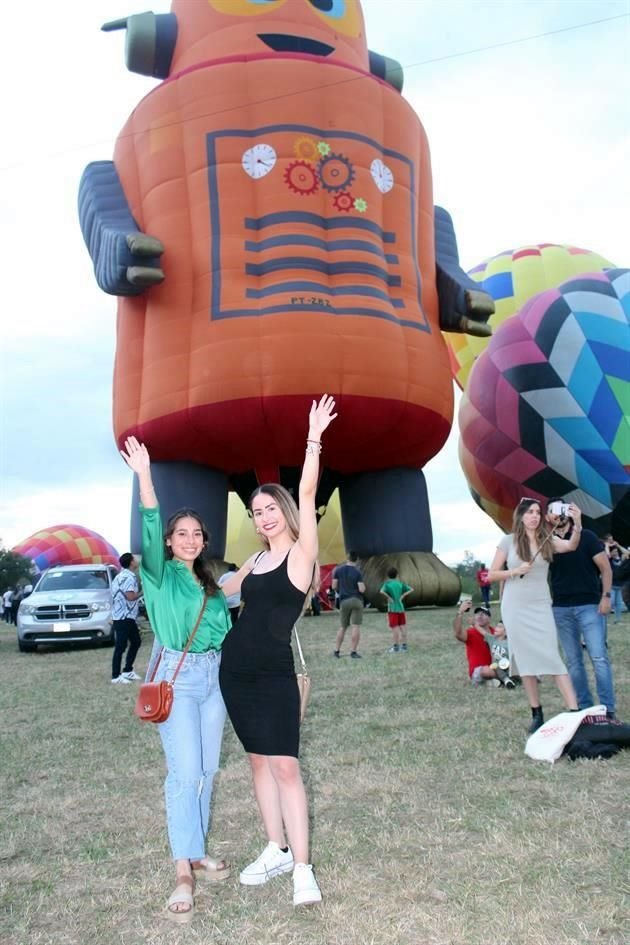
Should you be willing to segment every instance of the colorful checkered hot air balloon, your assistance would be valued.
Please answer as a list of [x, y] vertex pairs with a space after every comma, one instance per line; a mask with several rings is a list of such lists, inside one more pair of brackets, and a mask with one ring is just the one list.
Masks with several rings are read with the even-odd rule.
[[610, 530], [626, 546], [630, 540], [630, 269], [587, 274], [541, 294], [526, 304], [519, 314], [502, 325], [474, 366], [459, 412], [461, 464], [476, 502], [506, 531], [511, 527], [512, 510], [523, 495], [541, 499], [560, 495], [582, 507], [586, 525], [601, 534]]
[[[502, 252], [474, 267], [468, 273], [495, 300], [495, 313], [489, 318], [489, 323], [495, 331], [508, 318], [518, 312], [527, 301], [544, 290], [556, 287], [569, 279], [584, 273], [600, 271], [612, 268], [612, 264], [596, 253], [568, 245], [544, 243]], [[475, 360], [487, 347], [489, 339], [445, 333], [452, 373], [458, 385], [464, 390], [472, 366]]]
[[32, 560], [40, 572], [54, 566], [98, 563], [119, 565], [119, 555], [116, 549], [99, 534], [84, 527], [70, 524], [65, 524], [50, 527], [37, 532], [13, 548], [14, 552]]

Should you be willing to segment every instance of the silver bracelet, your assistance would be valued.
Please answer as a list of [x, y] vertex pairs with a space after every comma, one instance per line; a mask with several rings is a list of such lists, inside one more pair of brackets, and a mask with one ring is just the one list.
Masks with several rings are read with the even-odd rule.
[[310, 455], [317, 456], [321, 453], [322, 449], [321, 444], [317, 441], [307, 440], [306, 449], [305, 448], [306, 455]]

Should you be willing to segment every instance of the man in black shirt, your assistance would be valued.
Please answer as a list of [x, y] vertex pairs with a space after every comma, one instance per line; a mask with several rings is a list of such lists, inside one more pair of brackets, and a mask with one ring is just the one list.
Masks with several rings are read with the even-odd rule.
[[358, 648], [363, 611], [363, 601], [362, 596], [365, 590], [361, 572], [356, 564], [357, 556], [355, 552], [349, 552], [345, 563], [336, 567], [333, 572], [332, 587], [339, 595], [341, 625], [337, 633], [334, 654], [336, 658], [340, 658], [340, 651], [348, 625], [351, 630], [351, 658], [359, 660]]
[[[606, 706], [609, 718], [615, 717], [615, 697], [606, 639], [606, 617], [611, 607], [612, 572], [603, 544], [591, 530], [583, 529], [576, 551], [554, 556], [550, 569], [550, 576], [554, 617], [580, 710], [594, 704], [585, 668], [582, 644], [583, 639], [594, 670], [599, 701]], [[550, 499], [547, 504], [546, 519], [560, 538], [570, 538], [574, 522], [554, 512], [561, 499]]]

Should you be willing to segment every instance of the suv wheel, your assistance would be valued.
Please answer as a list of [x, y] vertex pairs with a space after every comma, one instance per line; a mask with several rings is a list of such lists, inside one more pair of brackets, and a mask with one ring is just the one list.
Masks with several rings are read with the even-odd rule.
[[18, 647], [20, 652], [33, 652], [37, 651], [37, 644], [26, 643], [18, 639]]

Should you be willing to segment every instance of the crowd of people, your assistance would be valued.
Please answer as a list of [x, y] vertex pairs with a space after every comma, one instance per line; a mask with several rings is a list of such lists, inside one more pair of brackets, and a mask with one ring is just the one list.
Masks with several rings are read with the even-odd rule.
[[[137, 613], [142, 597], [155, 639], [146, 676], [156, 682], [174, 680], [171, 713], [158, 727], [166, 768], [164, 788], [167, 833], [175, 869], [174, 886], [166, 904], [166, 916], [178, 925], [191, 922], [195, 908], [195, 886], [198, 881], [220, 882], [232, 875], [229, 861], [208, 853], [213, 784], [218, 767], [225, 720], [228, 716], [248, 759], [265, 842], [259, 855], [239, 872], [241, 885], [261, 886], [281, 874], [292, 872], [294, 906], [313, 905], [323, 899], [310, 857], [308, 804], [299, 762], [300, 699], [291, 646], [292, 631], [308, 600], [312, 607], [319, 583], [317, 523], [315, 501], [323, 434], [336, 416], [333, 398], [325, 396], [310, 408], [303, 469], [299, 485], [299, 505], [280, 484], [261, 485], [250, 497], [249, 509], [261, 548], [240, 567], [232, 563], [216, 582], [202, 560], [209, 537], [208, 529], [194, 509], [179, 509], [164, 526], [146, 447], [131, 436], [121, 454], [138, 479], [142, 525], [142, 557], [124, 553], [112, 588], [115, 643], [112, 659], [112, 683], [123, 686], [141, 680], [133, 666], [141, 644]], [[474, 608], [471, 597], [460, 601], [453, 623], [454, 637], [465, 646], [471, 685], [511, 689], [521, 684], [531, 708], [530, 734], [545, 722], [538, 689], [541, 677], [551, 675], [569, 712], [594, 705], [585, 665], [585, 656], [591, 660], [598, 697], [611, 720], [616, 718], [616, 702], [607, 642], [607, 619], [612, 610], [616, 622], [630, 601], [630, 552], [608, 535], [603, 542], [582, 526], [580, 508], [556, 498], [545, 504], [524, 496], [513, 513], [513, 531], [499, 542], [493, 561], [476, 573], [482, 603]], [[349, 630], [351, 659], [358, 660], [366, 585], [355, 552], [332, 573], [332, 591], [338, 602], [340, 622], [332, 654], [339, 660]], [[380, 588], [392, 637], [389, 655], [408, 652], [405, 601], [414, 591], [392, 567]], [[24, 590], [8, 589], [1, 598], [4, 618], [14, 622]], [[492, 622], [491, 588], [499, 587], [502, 621]]]
[[509, 660], [502, 670], [491, 650], [497, 631], [490, 626], [489, 595], [484, 597], [484, 604], [474, 609], [474, 625], [464, 629], [462, 617], [470, 608], [470, 602], [464, 600], [454, 621], [453, 627], [456, 638], [466, 644], [470, 678], [474, 685], [496, 681], [508, 686], [521, 681], [531, 709], [530, 735], [544, 724], [544, 714], [539, 695], [540, 678], [547, 675], [553, 678], [569, 712], [585, 709], [595, 705], [586, 670], [585, 654], [591, 661], [599, 703], [605, 707], [608, 720], [616, 719], [616, 700], [607, 639], [607, 621], [614, 601], [615, 621], [620, 619], [624, 583], [630, 588], [630, 553], [609, 535], [602, 541], [592, 531], [582, 528], [580, 508], [555, 497], [543, 504], [531, 497], [523, 497], [514, 511], [512, 532], [501, 540], [489, 569], [483, 565], [476, 577], [482, 591], [496, 582], [500, 588], [500, 604], [509, 646]]

